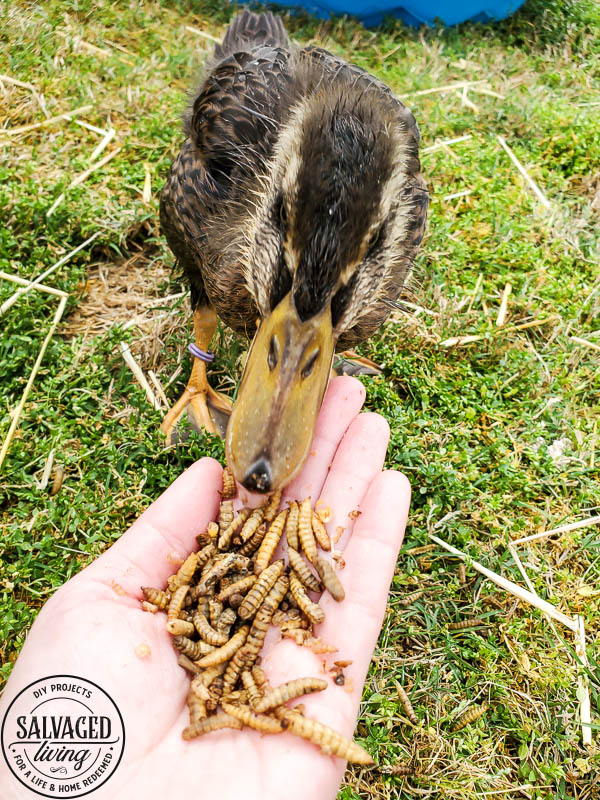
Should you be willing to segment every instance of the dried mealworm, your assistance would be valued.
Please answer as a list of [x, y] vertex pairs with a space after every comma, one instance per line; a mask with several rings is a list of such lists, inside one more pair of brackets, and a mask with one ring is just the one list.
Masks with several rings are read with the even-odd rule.
[[142, 610], [149, 613], [153, 613], [154, 614], [158, 612], [158, 606], [155, 605], [147, 601], [142, 601]]
[[234, 623], [237, 617], [236, 610], [229, 608], [223, 611], [219, 618], [215, 627], [215, 630], [228, 636], [231, 627]]
[[283, 510], [277, 516], [271, 525], [261, 543], [255, 559], [254, 568], [254, 573], [259, 576], [267, 567], [281, 538], [287, 515], [287, 510]]
[[308, 638], [313, 637], [312, 631], [306, 630], [307, 629], [286, 627], [281, 633], [282, 637], [292, 639], [299, 646], [303, 646]]
[[249, 626], [246, 625], [241, 627], [228, 642], [200, 659], [196, 660], [198, 666], [204, 668], [212, 666], [229, 660], [233, 655], [244, 643], [249, 631]]
[[208, 696], [206, 703], [207, 710], [214, 711], [219, 703], [222, 695], [225, 684], [225, 680], [223, 676], [219, 675], [211, 682], [208, 690]]
[[190, 688], [195, 695], [202, 700], [205, 701], [209, 698], [208, 690], [204, 683], [202, 675], [197, 676], [191, 681]]
[[297, 551], [299, 546], [298, 543], [298, 527], [299, 509], [297, 501], [292, 501], [289, 505], [289, 511], [286, 524], [286, 539], [288, 546]]
[[271, 624], [278, 626], [284, 623], [287, 619], [286, 613], [282, 609], [278, 609], [274, 614], [271, 621]]
[[226, 703], [232, 703], [238, 705], [247, 705], [249, 701], [247, 691], [238, 689], [233, 691], [226, 695], [223, 695], [221, 699], [221, 704]]
[[312, 510], [309, 497], [301, 502], [299, 508], [298, 531], [299, 544], [309, 560], [314, 563], [317, 556], [317, 546], [312, 527]]
[[217, 552], [215, 545], [211, 542], [204, 547], [198, 551], [197, 555], [198, 567], [202, 569]]
[[271, 620], [274, 613], [286, 592], [289, 584], [287, 576], [284, 574], [278, 578], [255, 616], [245, 647], [247, 655], [247, 661], [248, 667], [255, 660], [262, 647]]
[[222, 590], [216, 595], [216, 599], [223, 603], [224, 603], [235, 594], [240, 594], [244, 595], [255, 583], [257, 579], [255, 575], [250, 574], [238, 580], [237, 580]]
[[458, 566], [458, 575], [459, 583], [461, 584], [465, 584], [466, 582], [466, 569], [465, 564], [461, 561]]
[[424, 545], [420, 546], [417, 546], [406, 551], [405, 550], [405, 554], [408, 555], [416, 556], [431, 552], [436, 549], [437, 545], [432, 543]]
[[212, 627], [204, 614], [197, 610], [193, 615], [193, 626], [203, 640], [209, 644], [220, 647], [228, 642], [229, 638], [226, 634], [219, 632]]
[[214, 567], [224, 559], [228, 555], [225, 553], [218, 553], [211, 558], [206, 561], [201, 570], [200, 577], [196, 585], [194, 586], [193, 591], [198, 594], [197, 590], [202, 583], [205, 577], [211, 572]]
[[213, 565], [211, 567], [201, 580], [200, 584], [196, 587], [198, 592], [202, 595], [207, 594], [218, 580], [229, 571], [247, 569], [249, 565], [249, 558], [232, 552], [227, 554]]
[[165, 610], [168, 606], [171, 598], [171, 594], [162, 590], [151, 587], [142, 587], [142, 591], [146, 600], [156, 606], [161, 610]]
[[235, 653], [228, 664], [223, 677], [224, 678], [223, 687], [223, 694], [228, 694], [233, 691], [240, 675], [242, 671], [246, 667], [247, 651], [246, 646], [241, 646]]
[[265, 715], [255, 713], [250, 706], [238, 706], [223, 702], [222, 706], [225, 712], [233, 716], [245, 725], [263, 733], [282, 733], [287, 727], [287, 722]]
[[215, 598], [209, 598], [209, 614], [208, 618], [210, 623], [213, 628], [216, 628], [216, 625], [223, 611], [223, 604]]
[[424, 590], [418, 590], [403, 596], [399, 601], [399, 606], [405, 607], [410, 605], [418, 600], [424, 594]]
[[395, 683], [398, 696], [409, 720], [416, 726], [418, 723], [418, 719], [407, 693], [400, 683], [397, 680]]
[[181, 619], [167, 620], [166, 628], [169, 633], [174, 636], [184, 636], [184, 637], [192, 635], [195, 631], [193, 623]]
[[229, 500], [234, 498], [236, 494], [236, 485], [234, 475], [230, 467], [225, 467], [222, 474], [222, 486], [221, 495], [223, 500]]
[[218, 524], [214, 521], [210, 521], [207, 526], [207, 534], [211, 542], [216, 544], [218, 538], [219, 532]]
[[290, 576], [290, 589], [298, 605], [303, 612], [313, 624], [318, 624], [324, 621], [325, 616], [322, 609], [308, 597], [300, 580], [293, 571]]
[[219, 713], [203, 719], [194, 725], [187, 726], [182, 733], [183, 740], [190, 740], [206, 733], [226, 728], [231, 728], [240, 730], [243, 726], [240, 721], [228, 714], [224, 713]]
[[326, 755], [335, 755], [350, 762], [364, 765], [373, 764], [373, 760], [368, 752], [356, 743], [316, 720], [309, 719], [286, 708], [281, 708], [276, 711], [276, 716], [286, 720], [288, 724], [288, 731], [317, 745]]
[[244, 509], [234, 516], [227, 528], [223, 530], [218, 541], [218, 548], [222, 551], [227, 549], [230, 547], [233, 536], [248, 518], [250, 512], [248, 510]]
[[208, 523], [206, 531], [198, 535], [196, 539], [199, 548], [203, 548], [209, 544], [216, 546], [217, 539], [219, 533], [218, 524], [214, 522]]
[[64, 466], [57, 464], [53, 472], [53, 482], [49, 492], [50, 496], [55, 496], [60, 490], [63, 484], [65, 471]]
[[283, 634], [286, 631], [296, 629], [307, 629], [310, 624], [306, 619], [300, 618], [292, 618], [290, 619], [286, 619], [279, 623], [280, 630]]
[[265, 674], [263, 669], [259, 665], [254, 665], [251, 670], [252, 677], [260, 691], [262, 688], [268, 686], [268, 682]]
[[244, 524], [240, 532], [240, 538], [243, 543], [247, 542], [255, 533], [262, 522], [264, 517], [264, 508], [258, 508], [252, 512]]
[[207, 717], [207, 709], [204, 701], [194, 690], [194, 681], [191, 682], [187, 697], [187, 704], [189, 712], [189, 717], [190, 725], [193, 726], [201, 720]]
[[206, 687], [210, 686], [215, 682], [217, 678], [221, 677], [226, 668], [226, 664], [224, 662], [211, 667], [204, 669], [201, 675], [201, 679]]
[[278, 686], [272, 689], [266, 694], [256, 703], [255, 710], [259, 713], [263, 713], [271, 710], [291, 700], [304, 695], [319, 691], [325, 690], [328, 686], [328, 681], [318, 678], [308, 677], [289, 681]]
[[190, 587], [186, 584], [177, 588], [171, 597], [167, 611], [167, 618], [169, 622], [178, 619], [180, 611], [182, 610], [184, 601]]
[[192, 552], [185, 560], [175, 575], [169, 578], [169, 588], [173, 591], [180, 586], [191, 583], [193, 577], [195, 572], [198, 567], [198, 555], [196, 552]]
[[198, 642], [193, 641], [187, 637], [183, 636], [175, 636], [173, 639], [173, 645], [178, 651], [192, 660], [195, 661], [207, 654], [214, 651], [217, 648], [202, 641]]
[[184, 669], [197, 675], [201, 670], [193, 662], [187, 655], [181, 654], [178, 659], [178, 665]]
[[313, 510], [312, 515], [312, 528], [317, 542], [322, 550], [328, 551], [331, 550], [331, 544], [329, 536], [323, 523], [317, 514]]
[[278, 512], [281, 500], [282, 492], [282, 488], [273, 493], [264, 507], [264, 519], [268, 522], [272, 522], [275, 518]]
[[404, 764], [400, 763], [400, 764], [393, 765], [380, 768], [379, 771], [384, 774], [399, 777], [405, 776], [409, 776], [414, 774], [414, 768], [408, 764]]
[[335, 600], [339, 602], [343, 600], [345, 596], [345, 592], [341, 583], [331, 564], [324, 558], [318, 556], [315, 563], [315, 566], [323, 584], [327, 590]]
[[262, 693], [256, 683], [251, 671], [246, 669], [242, 671], [241, 676], [242, 683], [247, 693], [249, 703], [254, 710], [256, 710], [256, 703], [260, 700]]
[[240, 548], [238, 553], [249, 556], [253, 554], [259, 547], [266, 534], [267, 528], [266, 523], [262, 523], [257, 529], [253, 536], [245, 543]]
[[[218, 521], [220, 534], [222, 535], [227, 529], [233, 520], [234, 518], [234, 513], [233, 500], [225, 500], [220, 504], [219, 511], [219, 517]], [[221, 540], [219, 537], [219, 545], [221, 544]]]
[[238, 593], [234, 593], [229, 599], [229, 604], [232, 609], [238, 609], [242, 603], [244, 599], [244, 595]]
[[484, 703], [480, 706], [474, 706], [469, 709], [456, 720], [451, 729], [451, 732], [457, 732], [478, 719], [484, 715], [489, 707]]
[[470, 618], [466, 618], [462, 620], [452, 623], [448, 624], [448, 631], [457, 631], [466, 629], [471, 627], [484, 626], [486, 625], [486, 622], [479, 618], [474, 617]]
[[304, 558], [293, 548], [288, 545], [288, 554], [290, 565], [301, 581], [307, 589], [318, 592], [323, 588], [318, 578], [312, 572]]
[[243, 603], [239, 606], [238, 613], [239, 617], [244, 620], [252, 618], [255, 614], [259, 606], [284, 570], [284, 562], [280, 559], [265, 569], [258, 578], [257, 582], [246, 596]]

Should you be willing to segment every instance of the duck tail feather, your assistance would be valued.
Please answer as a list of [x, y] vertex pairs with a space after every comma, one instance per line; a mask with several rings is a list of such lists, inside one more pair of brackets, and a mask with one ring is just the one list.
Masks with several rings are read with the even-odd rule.
[[245, 49], [249, 46], [264, 45], [276, 47], [290, 47], [290, 42], [280, 17], [276, 16], [271, 12], [255, 13], [245, 9], [242, 13], [237, 15], [226, 30], [222, 43], [215, 47], [215, 57], [221, 58], [239, 49]]

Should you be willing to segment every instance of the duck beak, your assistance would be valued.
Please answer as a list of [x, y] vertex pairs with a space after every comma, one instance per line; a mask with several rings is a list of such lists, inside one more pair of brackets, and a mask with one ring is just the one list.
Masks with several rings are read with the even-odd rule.
[[288, 484], [299, 471], [309, 453], [317, 417], [329, 379], [335, 344], [329, 305], [317, 315], [303, 322], [299, 318], [291, 291], [260, 324], [250, 350], [236, 401], [228, 425], [226, 437], [226, 456], [237, 480], [250, 491], [265, 493], [274, 491]]

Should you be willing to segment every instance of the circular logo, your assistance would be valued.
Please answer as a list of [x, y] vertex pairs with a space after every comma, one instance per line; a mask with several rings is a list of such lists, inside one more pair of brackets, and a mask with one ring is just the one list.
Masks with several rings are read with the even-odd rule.
[[116, 770], [123, 754], [125, 739], [123, 720], [119, 710], [112, 699], [101, 687], [89, 680], [69, 675], [55, 675], [38, 680], [28, 685], [13, 699], [2, 721], [1, 738], [3, 756], [15, 777], [32, 792], [49, 798], [80, 797], [93, 791], [106, 782]]

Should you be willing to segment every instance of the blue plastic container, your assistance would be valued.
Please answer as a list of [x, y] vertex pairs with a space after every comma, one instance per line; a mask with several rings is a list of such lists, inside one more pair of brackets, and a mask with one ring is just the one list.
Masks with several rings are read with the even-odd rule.
[[446, 25], [454, 25], [467, 20], [486, 22], [505, 18], [513, 13], [523, 4], [524, 0], [402, 0], [402, 5], [398, 5], [398, 0], [305, 0], [301, 3], [296, 0], [277, 0], [278, 5], [293, 7], [300, 6], [309, 12], [323, 18], [329, 18], [332, 13], [338, 15], [348, 14], [357, 18], [366, 26], [379, 25], [386, 15], [398, 16], [410, 26], [419, 27], [423, 24], [432, 25], [438, 18]]

